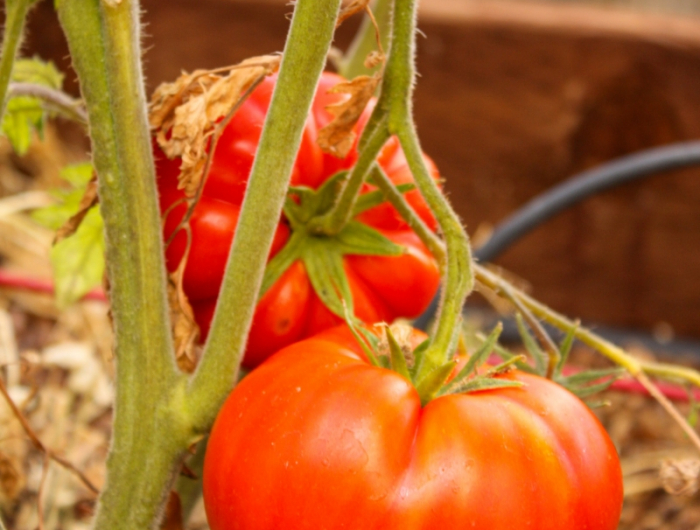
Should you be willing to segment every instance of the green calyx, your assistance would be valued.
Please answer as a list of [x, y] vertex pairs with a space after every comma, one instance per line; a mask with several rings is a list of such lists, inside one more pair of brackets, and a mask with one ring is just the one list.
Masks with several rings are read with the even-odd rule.
[[[393, 242], [376, 230], [352, 218], [338, 233], [331, 235], [315, 233], [308, 228], [314, 219], [329, 211], [333, 206], [347, 176], [347, 172], [339, 172], [331, 177], [317, 190], [305, 186], [290, 187], [284, 210], [285, 215], [292, 229], [292, 235], [283, 249], [268, 263], [260, 294], [261, 298], [294, 262], [299, 260], [303, 263], [313, 289], [327, 308], [343, 319], [347, 311], [353, 316], [354, 310], [351, 289], [343, 263], [344, 255], [398, 256], [405, 252], [404, 247]], [[382, 192], [371, 192], [360, 197], [353, 212], [353, 217], [383, 202], [384, 198]], [[403, 189], [407, 191], [413, 187], [408, 186]]]
[[434, 398], [450, 394], [460, 394], [500, 388], [522, 386], [521, 382], [495, 377], [512, 369], [515, 363], [524, 360], [524, 356], [515, 356], [495, 366], [482, 368], [496, 344], [503, 327], [499, 324], [477, 350], [469, 357], [459, 372], [452, 377], [456, 368], [462, 360], [451, 351], [450, 360], [428, 371], [425, 370], [424, 357], [430, 342], [426, 340], [413, 349], [404, 341], [397, 340], [392, 326], [384, 326], [384, 340], [379, 339], [361, 325], [357, 325], [350, 316], [346, 314], [346, 322], [371, 364], [395, 371], [411, 383], [417, 390], [423, 407]]

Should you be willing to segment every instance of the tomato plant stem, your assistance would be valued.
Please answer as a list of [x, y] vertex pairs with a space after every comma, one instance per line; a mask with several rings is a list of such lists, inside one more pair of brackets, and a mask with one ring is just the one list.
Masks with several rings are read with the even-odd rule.
[[88, 112], [94, 165], [98, 178], [101, 214], [104, 220], [110, 296], [116, 343], [116, 390], [112, 444], [107, 463], [107, 482], [100, 498], [94, 526], [105, 530], [150, 527], [159, 516], [181, 454], [191, 439], [191, 434], [173, 409], [167, 408], [167, 397], [182, 375], [178, 373], [174, 361], [165, 291], [165, 272], [145, 95], [140, 61], [139, 6], [137, 1], [126, 0], [116, 3], [94, 0], [59, 0], [56, 7], [65, 33]]
[[87, 124], [87, 115], [85, 111], [82, 107], [82, 102], [71, 97], [62, 91], [38, 84], [16, 82], [18, 83], [10, 83], [8, 90], [8, 97], [23, 96], [28, 96], [37, 98], [42, 100], [46, 108], [59, 113], [63, 116], [85, 125]]
[[441, 305], [434, 334], [431, 338], [431, 344], [422, 359], [422, 365], [418, 367], [417, 378], [418, 383], [432, 372], [447, 362], [455, 344], [464, 301], [473, 287], [472, 262], [468, 237], [459, 219], [431, 176], [425, 164], [413, 122], [411, 105], [415, 70], [414, 62], [417, 1], [413, 0], [395, 0], [391, 46], [378, 107], [388, 108], [388, 120], [389, 132], [398, 136], [409, 166], [420, 191], [436, 217], [445, 240], [447, 255]]
[[303, 129], [333, 36], [340, 0], [299, 0], [296, 5], [278, 78], [259, 144], [237, 227], [208, 342], [202, 359], [189, 388], [186, 404], [189, 416], [196, 429], [204, 432], [211, 424], [221, 403], [234, 384], [264, 274], [265, 264], [286, 196], [288, 182], [300, 143]]
[[308, 225], [308, 230], [315, 233], [334, 235], [341, 231], [344, 226], [350, 221], [354, 206], [366, 177], [376, 158], [389, 137], [385, 124], [381, 123], [372, 130], [367, 129], [367, 141], [360, 153], [358, 158], [333, 207], [328, 213], [316, 219], [311, 220]]
[[0, 124], [2, 121], [7, 102], [8, 94], [8, 87], [10, 83], [15, 58], [21, 42], [25, 22], [29, 9], [35, 0], [6, 0], [5, 5], [5, 24], [1, 51], [0, 52]]
[[444, 243], [426, 224], [415, 212], [383, 170], [379, 166], [375, 164], [372, 170], [372, 181], [382, 192], [385, 198], [399, 213], [412, 230], [416, 233], [438, 262], [441, 268], [443, 275], [446, 261], [446, 255]]
[[[347, 79], [351, 79], [359, 75], [368, 74], [369, 70], [363, 65], [368, 54], [377, 48], [377, 40], [376, 29], [369, 16], [365, 15], [357, 34], [348, 48], [347, 52], [339, 62], [339, 73]], [[371, 8], [380, 31], [381, 46], [386, 49], [389, 34], [392, 0], [376, 0], [372, 3]]]

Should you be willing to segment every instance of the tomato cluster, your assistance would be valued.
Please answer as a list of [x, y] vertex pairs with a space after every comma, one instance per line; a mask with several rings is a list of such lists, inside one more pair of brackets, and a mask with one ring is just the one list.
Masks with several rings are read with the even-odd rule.
[[620, 517], [623, 478], [614, 446], [593, 413], [575, 396], [547, 379], [515, 371], [497, 377], [523, 382], [523, 387], [441, 396], [422, 406], [415, 388], [396, 372], [368, 364], [347, 328], [339, 327], [287, 347], [247, 376], [232, 392], [220, 412], [209, 439], [203, 478], [206, 507], [211, 530], [243, 529], [247, 530], [360, 528], [369, 530], [471, 528], [479, 530], [571, 529], [614, 530]]
[[[402, 371], [385, 368], [395, 361], [367, 354], [341, 318], [322, 303], [302, 259], [293, 262], [259, 298], [243, 364], [256, 368], [231, 392], [219, 414], [209, 438], [203, 476], [205, 504], [211, 530], [341, 529], [350, 528], [381, 530], [472, 528], [479, 530], [572, 529], [615, 530], [621, 510], [622, 476], [615, 448], [593, 413], [575, 396], [548, 379], [516, 371], [495, 374], [498, 385], [468, 393], [418, 395], [420, 371], [409, 370], [401, 352]], [[172, 272], [186, 259], [182, 285], [205, 337], [211, 320], [265, 116], [275, 82], [274, 75], [263, 82], [241, 106], [219, 140], [208, 177], [185, 230], [178, 230], [188, 208], [176, 183], [180, 165], [156, 152], [167, 252], [167, 267]], [[400, 255], [341, 254], [356, 316], [368, 323], [389, 322], [400, 316], [414, 317], [422, 312], [436, 291], [440, 273], [434, 259], [393, 207], [385, 202], [362, 212], [356, 219], [405, 249]], [[289, 183], [296, 188], [318, 189], [340, 171], [350, 169], [358, 158], [357, 142], [343, 160], [322, 152], [317, 143], [318, 131], [333, 120], [326, 107], [343, 97], [328, 91], [342, 79], [332, 74], [323, 74]], [[412, 183], [412, 176], [398, 142], [392, 138], [379, 154], [378, 163], [395, 184]], [[304, 232], [291, 218], [280, 218], [269, 259], [281, 253], [292, 237], [319, 237], [312, 248], [324, 252], [321, 242], [334, 237]], [[407, 201], [432, 230], [436, 221], [417, 190], [406, 192]], [[373, 101], [355, 128], [359, 134], [369, 118]], [[407, 359], [420, 350], [414, 334]], [[428, 157], [426, 162], [436, 180], [439, 174]], [[375, 189], [365, 183], [362, 193]]]
[[[183, 282], [184, 291], [193, 308], [204, 339], [207, 335], [237, 222], [243, 197], [275, 81], [275, 75], [265, 79], [239, 108], [219, 139], [203, 191], [189, 221], [191, 242], [183, 229], [177, 232], [166, 250], [167, 267], [172, 272], [177, 268], [189, 248]], [[399, 317], [415, 318], [425, 309], [436, 292], [439, 280], [438, 266], [424, 245], [391, 205], [383, 203], [360, 214], [357, 219], [406, 249], [401, 256], [349, 255], [344, 257], [344, 267], [350, 287], [356, 316], [364, 322], [392, 321]], [[255, 366], [275, 351], [293, 342], [339, 323], [342, 319], [327, 308], [315, 293], [302, 261], [296, 261], [261, 298], [255, 313], [244, 362], [247, 367]], [[326, 107], [345, 96], [328, 92], [343, 78], [326, 72], [321, 79], [309, 118], [306, 123], [290, 184], [316, 189], [333, 175], [352, 166], [357, 158], [357, 140], [347, 156], [341, 159], [321, 151], [316, 140], [319, 130], [330, 123], [333, 117]], [[164, 236], [167, 241], [180, 224], [187, 210], [183, 192], [177, 188], [180, 161], [168, 159], [156, 148], [156, 159], [161, 208], [165, 215]], [[411, 183], [413, 179], [404, 155], [396, 140], [392, 137], [379, 154], [378, 163], [395, 185]], [[426, 223], [435, 230], [436, 222], [417, 189], [405, 193], [407, 200]], [[275, 256], [290, 238], [291, 228], [283, 217], [278, 226], [270, 256]], [[356, 131], [359, 135], [371, 113], [373, 101], [360, 118]], [[431, 160], [425, 156], [432, 173], [437, 180], [438, 172]], [[362, 193], [367, 193], [375, 188], [365, 183]]]

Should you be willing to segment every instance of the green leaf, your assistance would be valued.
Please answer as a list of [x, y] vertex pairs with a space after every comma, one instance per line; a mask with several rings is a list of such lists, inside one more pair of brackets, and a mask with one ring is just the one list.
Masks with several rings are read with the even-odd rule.
[[89, 162], [83, 162], [64, 167], [60, 172], [60, 177], [76, 187], [80, 187], [84, 189], [92, 178], [94, 172], [92, 164]]
[[[24, 96], [10, 98], [7, 103], [5, 115], [2, 122], [2, 131], [7, 137], [16, 153], [20, 155], [25, 155], [32, 141], [32, 134], [35, 130], [42, 137], [43, 130], [46, 113], [41, 101], [37, 98]], [[14, 64], [11, 78], [13, 82], [19, 82], [39, 84], [55, 89], [60, 89], [64, 78], [52, 63], [43, 62], [37, 59], [19, 59]]]
[[93, 288], [101, 283], [105, 269], [104, 253], [103, 222], [98, 210], [95, 206], [89, 211], [75, 234], [57, 243], [51, 250], [50, 256], [53, 267], [56, 290], [56, 297], [59, 307], [65, 307], [78, 300]]
[[398, 256], [405, 252], [404, 247], [393, 242], [378, 231], [362, 223], [355, 221], [350, 221], [334, 238], [339, 250], [343, 254], [358, 255], [375, 255]]
[[65, 224], [68, 219], [78, 212], [80, 202], [84, 194], [87, 183], [91, 180], [93, 173], [92, 165], [88, 162], [67, 166], [61, 170], [60, 176], [72, 184], [73, 188], [67, 189], [52, 190], [52, 194], [57, 200], [57, 204], [36, 210], [32, 214], [32, 218], [39, 223], [53, 230], [56, 230]]
[[64, 77], [62, 73], [58, 71], [53, 63], [43, 61], [37, 58], [25, 58], [16, 60], [13, 66], [12, 79], [15, 82], [32, 83], [41, 85], [56, 89], [60, 89], [62, 85]]

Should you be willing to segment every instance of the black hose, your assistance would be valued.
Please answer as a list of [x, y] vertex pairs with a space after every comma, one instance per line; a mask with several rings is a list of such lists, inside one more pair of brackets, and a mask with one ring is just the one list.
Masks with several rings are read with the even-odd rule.
[[[474, 251], [475, 258], [481, 262], [492, 261], [520, 238], [561, 211], [597, 193], [634, 180], [685, 167], [700, 165], [700, 141], [690, 141], [646, 150], [616, 159], [601, 166], [578, 174], [531, 200], [513, 214], [497, 225], [488, 241], [481, 247]], [[439, 293], [424, 313], [414, 321], [414, 326], [425, 330], [438, 309]]]

